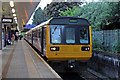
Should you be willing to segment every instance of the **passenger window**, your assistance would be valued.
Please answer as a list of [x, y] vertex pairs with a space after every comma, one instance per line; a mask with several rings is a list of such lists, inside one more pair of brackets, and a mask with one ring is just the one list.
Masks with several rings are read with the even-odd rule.
[[88, 36], [88, 29], [86, 28], [84, 28], [80, 30], [80, 43], [85, 43], [85, 44], [89, 43]]
[[75, 43], [75, 28], [66, 28], [66, 43]]

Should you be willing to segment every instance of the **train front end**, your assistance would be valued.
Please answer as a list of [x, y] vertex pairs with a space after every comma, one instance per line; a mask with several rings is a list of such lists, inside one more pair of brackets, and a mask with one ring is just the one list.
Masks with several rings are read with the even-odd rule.
[[58, 19], [53, 19], [50, 23], [46, 29], [46, 56], [49, 61], [52, 60], [52, 61], [55, 60], [81, 60], [85, 61], [90, 59], [92, 56], [92, 45], [91, 28], [89, 23], [86, 19], [78, 18], [62, 18]]

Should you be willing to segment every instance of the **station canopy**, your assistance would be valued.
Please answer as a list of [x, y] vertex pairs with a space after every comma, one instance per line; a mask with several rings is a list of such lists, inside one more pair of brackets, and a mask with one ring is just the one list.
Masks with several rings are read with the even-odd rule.
[[[34, 11], [39, 3], [40, 3], [41, 0], [1, 0], [2, 12], [1, 11], [2, 15], [2, 19], [3, 17], [8, 18], [13, 18], [13, 24], [16, 24], [16, 20], [17, 20], [17, 24], [19, 28], [20, 32], [21, 31], [25, 28], [23, 26], [27, 23], [31, 16]], [[14, 3], [13, 7], [10, 6], [10, 1], [13, 1]]]

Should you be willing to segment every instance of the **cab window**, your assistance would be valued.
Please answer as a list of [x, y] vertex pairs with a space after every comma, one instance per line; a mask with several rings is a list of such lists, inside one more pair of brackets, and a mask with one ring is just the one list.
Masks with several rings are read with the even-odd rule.
[[80, 29], [80, 43], [84, 44], [88, 44], [89, 42], [88, 29], [87, 28], [84, 28]]
[[52, 43], [61, 43], [61, 28], [60, 27], [56, 25], [57, 26], [51, 26], [51, 37]]

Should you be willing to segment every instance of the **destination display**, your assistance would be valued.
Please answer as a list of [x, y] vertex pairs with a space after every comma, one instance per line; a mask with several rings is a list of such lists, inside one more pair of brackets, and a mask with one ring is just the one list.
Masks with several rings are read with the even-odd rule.
[[2, 23], [13, 23], [13, 18], [2, 18], [1, 22], [2, 20]]

